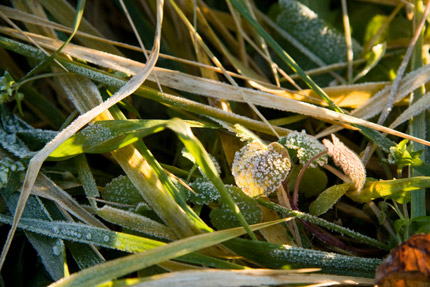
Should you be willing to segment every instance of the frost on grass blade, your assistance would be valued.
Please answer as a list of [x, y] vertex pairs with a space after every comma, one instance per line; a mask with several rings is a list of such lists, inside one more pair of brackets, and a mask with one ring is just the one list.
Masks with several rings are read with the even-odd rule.
[[[234, 186], [226, 186], [227, 190], [231, 195], [234, 201], [238, 206], [241, 212], [249, 224], [255, 224], [261, 222], [262, 218], [262, 212], [256, 200], [252, 198], [247, 195], [240, 189]], [[222, 203], [221, 204], [220, 208], [214, 209], [210, 214], [210, 218], [213, 225], [218, 229], [225, 229], [240, 226], [240, 224], [236, 216], [226, 204]]]
[[255, 141], [244, 146], [240, 151], [236, 152], [232, 168], [232, 173], [238, 186], [247, 194], [252, 197], [264, 195], [268, 195], [276, 190], [286, 177], [290, 169], [291, 165], [288, 152], [283, 146], [275, 142], [267, 146], [265, 146], [259, 142]]
[[[327, 64], [336, 63], [346, 61], [347, 49], [345, 38], [342, 33], [329, 26], [326, 22], [319, 18], [317, 14], [307, 7], [295, 0], [282, 0], [281, 2], [282, 11], [278, 17], [277, 21], [280, 27], [284, 29], [321, 59]], [[354, 55], [359, 55], [362, 47], [353, 39], [353, 49]]]
[[[279, 139], [279, 143], [283, 145], [289, 149], [297, 151], [297, 156], [299, 159], [301, 164], [305, 164], [311, 159], [318, 154], [327, 150], [316, 138], [307, 134], [304, 130], [301, 132], [295, 131], [290, 133], [286, 136]], [[327, 164], [328, 156], [326, 155], [322, 155], [311, 163], [310, 167], [314, 168], [318, 165], [323, 166]]]
[[342, 143], [337, 137], [332, 134], [332, 142], [326, 139], [323, 140], [323, 144], [327, 149], [329, 154], [332, 158], [334, 162], [337, 166], [341, 167], [343, 171], [351, 180], [357, 192], [360, 192], [366, 180], [366, 173], [365, 168], [359, 157], [351, 150]]

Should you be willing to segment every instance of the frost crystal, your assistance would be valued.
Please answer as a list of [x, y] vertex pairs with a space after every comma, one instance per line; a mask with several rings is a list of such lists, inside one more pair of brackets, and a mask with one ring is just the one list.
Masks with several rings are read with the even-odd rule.
[[365, 168], [359, 157], [351, 150], [342, 143], [337, 137], [332, 134], [332, 142], [326, 139], [323, 140], [323, 145], [328, 149], [328, 154], [332, 157], [334, 162], [337, 166], [341, 167], [344, 173], [349, 176], [355, 187], [358, 192], [362, 189], [366, 179], [366, 173]]
[[235, 178], [236, 184], [247, 194], [252, 197], [263, 195], [263, 194], [268, 195], [274, 191], [285, 179], [291, 167], [288, 151], [281, 145], [275, 142], [265, 147], [261, 142], [254, 141], [246, 145], [238, 152], [236, 152], [232, 168], [232, 173]]
[[[279, 142], [288, 148], [288, 149], [297, 150], [297, 157], [299, 158], [301, 165], [306, 163], [315, 156], [320, 153], [326, 151], [326, 148], [314, 137], [307, 134], [304, 130], [300, 132], [295, 131], [288, 134], [288, 136], [280, 138]], [[322, 166], [327, 164], [328, 156], [326, 155], [322, 155], [311, 163], [310, 167], [314, 168], [318, 165]]]

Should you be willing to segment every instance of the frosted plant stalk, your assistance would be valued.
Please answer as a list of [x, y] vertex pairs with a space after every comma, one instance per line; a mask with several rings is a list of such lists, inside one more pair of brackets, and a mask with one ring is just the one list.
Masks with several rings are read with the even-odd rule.
[[99, 114], [136, 91], [148, 77], [158, 60], [161, 34], [161, 26], [163, 15], [163, 10], [164, 0], [157, 0], [157, 21], [155, 37], [151, 55], [142, 71], [134, 76], [109, 99], [80, 116], [71, 123], [68, 127], [63, 130], [51, 141], [44, 146], [30, 161], [16, 209], [12, 226], [10, 230], [0, 258], [0, 271], [3, 265], [14, 235], [28, 198], [32, 190], [39, 171], [44, 161], [55, 149]]

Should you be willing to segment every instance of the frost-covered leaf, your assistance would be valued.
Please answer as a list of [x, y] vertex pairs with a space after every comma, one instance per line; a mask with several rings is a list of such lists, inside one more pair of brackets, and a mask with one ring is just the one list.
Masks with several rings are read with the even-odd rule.
[[281, 145], [275, 142], [265, 147], [261, 142], [254, 141], [244, 146], [240, 151], [236, 152], [232, 168], [232, 173], [235, 178], [236, 184], [247, 194], [252, 197], [264, 195], [268, 195], [276, 190], [288, 174], [291, 166], [288, 151]]
[[[232, 186], [226, 186], [233, 199], [240, 209], [246, 220], [249, 224], [253, 224], [261, 222], [263, 215], [258, 203], [252, 198], [247, 195], [240, 189], [236, 187]], [[221, 203], [221, 206], [210, 213], [210, 218], [213, 225], [218, 229], [225, 229], [240, 226], [240, 225], [234, 213], [223, 203]]]
[[[280, 0], [282, 11], [277, 19], [278, 25], [285, 30], [321, 59], [327, 64], [336, 63], [346, 61], [347, 48], [345, 39], [343, 34], [330, 26], [324, 21], [318, 17], [318, 15], [307, 7], [296, 0]], [[354, 55], [359, 55], [362, 47], [353, 39], [353, 47]]]
[[[107, 121], [99, 121], [86, 127], [68, 139], [53, 152], [49, 156], [48, 160], [63, 160], [77, 155], [83, 153], [102, 153], [109, 152], [136, 142], [141, 138], [151, 134], [159, 132], [165, 129], [171, 120], [111, 120]], [[204, 127], [205, 125], [199, 122], [189, 121], [185, 121], [192, 127]]]
[[149, 235], [155, 237], [162, 239], [173, 240], [177, 239], [177, 237], [173, 231], [166, 226], [158, 222], [144, 216], [131, 212], [119, 209], [114, 208], [109, 206], [105, 206], [102, 208], [97, 210], [97, 214], [107, 221], [121, 226], [126, 228], [132, 230], [144, 233]]
[[144, 201], [141, 195], [129, 179], [128, 177], [122, 175], [113, 179], [110, 183], [106, 185], [104, 190], [102, 192], [102, 196], [105, 200], [113, 202], [125, 204], [136, 205]]
[[360, 192], [366, 180], [366, 173], [365, 168], [359, 157], [351, 150], [342, 143], [337, 137], [332, 134], [332, 142], [326, 139], [323, 140], [323, 144], [327, 149], [329, 154], [332, 158], [334, 162], [337, 166], [341, 167], [343, 171], [351, 180], [354, 185], [356, 191]]
[[219, 199], [220, 195], [218, 191], [214, 185], [211, 181], [205, 178], [198, 178], [193, 182], [189, 184], [193, 191], [187, 190], [188, 192], [188, 199], [195, 204], [201, 205], [206, 204], [206, 205], [210, 203]]
[[56, 136], [57, 132], [47, 130], [35, 129], [19, 118], [15, 115], [9, 112], [5, 106], [0, 105], [0, 146], [7, 151], [20, 158], [27, 158], [31, 157], [35, 154], [34, 150], [37, 150]]
[[[62, 240], [49, 237], [35, 233], [29, 232], [25, 232], [26, 235], [33, 247], [38, 253], [43, 264], [50, 275], [54, 280], [58, 280], [64, 276], [63, 261], [63, 256], [64, 244]], [[50, 222], [52, 219], [42, 202], [37, 196], [30, 196], [23, 214], [26, 217], [43, 220]], [[15, 210], [19, 195], [14, 192], [6, 201], [7, 207], [12, 212]]]
[[313, 215], [318, 216], [326, 212], [347, 192], [350, 187], [350, 183], [344, 183], [346, 184], [334, 185], [323, 191], [317, 198], [317, 199], [310, 204], [309, 209], [309, 213]]
[[[307, 134], [304, 130], [301, 132], [293, 131], [286, 136], [279, 139], [279, 143], [290, 149], [297, 151], [297, 156], [299, 159], [301, 164], [305, 164], [311, 159], [320, 153], [327, 150], [316, 138]], [[328, 156], [326, 155], [322, 155], [311, 163], [310, 167], [315, 167], [318, 165], [322, 166], [327, 164]]]
[[8, 180], [13, 173], [16, 173], [23, 172], [25, 169], [24, 165], [19, 161], [16, 161], [8, 157], [4, 157], [6, 158], [0, 159], [0, 188], [3, 188], [8, 182]]
[[304, 268], [321, 268], [324, 273], [352, 275], [370, 277], [382, 260], [375, 258], [364, 258], [353, 256], [342, 255], [337, 253], [308, 249], [286, 245], [277, 244], [261, 241], [248, 240], [239, 238], [225, 243], [226, 246], [245, 258], [252, 260], [264, 266], [271, 268], [281, 268], [285, 266]]

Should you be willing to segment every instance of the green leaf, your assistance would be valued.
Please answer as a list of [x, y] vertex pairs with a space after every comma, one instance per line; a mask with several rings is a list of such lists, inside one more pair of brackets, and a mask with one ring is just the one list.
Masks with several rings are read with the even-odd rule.
[[125, 204], [136, 205], [144, 201], [142, 196], [136, 188], [132, 183], [128, 177], [122, 175], [113, 179], [110, 183], [106, 185], [104, 190], [102, 192], [102, 197], [107, 201]]
[[408, 202], [409, 198], [409, 192], [421, 189], [430, 187], [430, 177], [422, 176], [417, 177], [405, 178], [390, 180], [386, 180], [374, 181], [366, 182], [363, 188], [359, 193], [355, 193], [350, 191], [346, 193], [348, 197], [357, 202], [367, 202], [374, 199], [382, 197], [388, 197], [393, 199], [401, 203]]
[[[316, 138], [312, 136], [307, 134], [303, 129], [302, 132], [294, 131], [290, 133], [285, 137], [281, 137], [278, 142], [287, 148], [291, 150], [297, 150], [297, 156], [299, 159], [301, 164], [305, 164], [314, 157], [320, 153], [327, 150]], [[313, 162], [310, 166], [315, 167], [318, 165], [322, 166], [327, 164], [328, 158], [327, 154], [321, 156]]]
[[383, 43], [373, 46], [371, 51], [364, 56], [367, 60], [365, 67], [356, 75], [352, 81], [353, 82], [355, 82], [366, 75], [367, 73], [377, 65], [384, 55], [386, 50], [386, 43]]
[[218, 191], [212, 182], [208, 179], [202, 178], [198, 178], [193, 182], [188, 185], [193, 189], [193, 191], [187, 190], [188, 195], [188, 199], [195, 204], [200, 205], [204, 205], [204, 204], [208, 205], [209, 203], [217, 200], [220, 196], [219, 192]]
[[344, 183], [346, 184], [334, 185], [328, 188], [319, 195], [317, 199], [310, 204], [309, 209], [310, 214], [317, 216], [323, 214], [329, 210], [347, 191], [351, 185], [350, 183]]
[[[319, 168], [308, 168], [303, 175], [299, 185], [299, 189], [300, 195], [302, 195], [306, 198], [314, 197], [321, 193], [327, 186], [328, 180], [326, 173]], [[301, 164], [292, 169], [289, 176], [290, 180], [288, 182], [288, 190], [293, 191], [296, 181], [297, 176], [302, 168]]]
[[[131, 144], [148, 135], [156, 133], [165, 129], [170, 121], [171, 120], [112, 120], [110, 121], [99, 121], [83, 129], [67, 140], [61, 145], [49, 156], [48, 160], [63, 160], [77, 155], [83, 153], [102, 153], [109, 152], [114, 150]], [[193, 127], [203, 127], [204, 125], [198, 122], [187, 122]]]
[[390, 150], [388, 159], [389, 163], [398, 165], [399, 170], [406, 166], [420, 166], [423, 162], [420, 157], [424, 150], [417, 151], [413, 151], [413, 145], [408, 145], [408, 139], [403, 139], [398, 145], [390, 147]]
[[[240, 188], [232, 186], [226, 186], [234, 201], [239, 206], [240, 210], [248, 223], [253, 224], [261, 222], [263, 215], [258, 203], [257, 204], [256, 200], [246, 195]], [[236, 227], [240, 225], [235, 215], [225, 204], [221, 204], [219, 208], [212, 210], [209, 216], [210, 216], [211, 222], [218, 230], [222, 229], [226, 229]]]
[[[8, 157], [6, 157], [0, 159], [0, 188], [1, 188], [5, 187], [8, 183], [8, 182], [11, 177], [18, 176], [18, 173], [22, 173], [25, 169], [23, 164], [19, 161], [16, 161]], [[15, 187], [18, 188], [18, 186]]]

